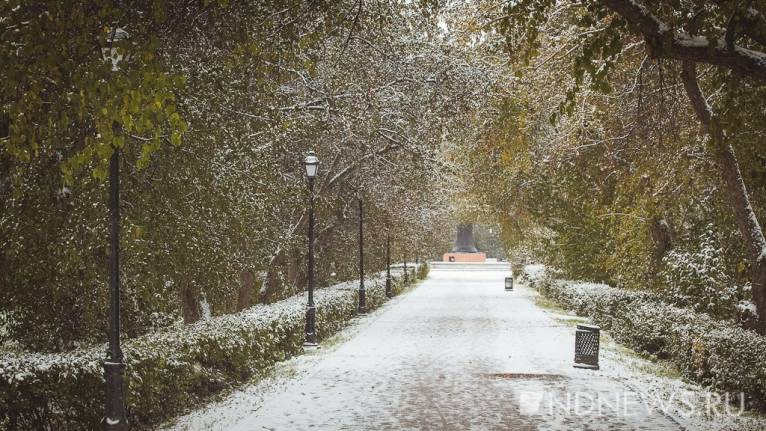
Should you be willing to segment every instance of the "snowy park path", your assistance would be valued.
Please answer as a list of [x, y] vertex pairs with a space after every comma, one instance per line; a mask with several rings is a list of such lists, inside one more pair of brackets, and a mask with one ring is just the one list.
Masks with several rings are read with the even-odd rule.
[[603, 373], [572, 368], [574, 329], [536, 306], [531, 292], [521, 288], [509, 293], [503, 290], [504, 271], [463, 271], [436, 269], [419, 287], [359, 320], [341, 335], [340, 341], [282, 364], [275, 376], [242, 389], [205, 408], [177, 420], [174, 430], [410, 430], [433, 429], [462, 430], [470, 429], [525, 430], [546, 429], [577, 430], [650, 430], [681, 429], [675, 421], [642, 403], [638, 394]]

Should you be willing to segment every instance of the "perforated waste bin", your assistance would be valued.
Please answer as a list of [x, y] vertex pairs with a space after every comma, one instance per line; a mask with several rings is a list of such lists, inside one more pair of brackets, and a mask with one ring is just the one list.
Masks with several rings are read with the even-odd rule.
[[577, 324], [575, 340], [575, 350], [574, 367], [579, 368], [590, 369], [599, 370], [599, 356], [600, 328], [595, 325]]
[[508, 291], [513, 291], [513, 277], [511, 276], [507, 276], [509, 277], [505, 277], [505, 290]]

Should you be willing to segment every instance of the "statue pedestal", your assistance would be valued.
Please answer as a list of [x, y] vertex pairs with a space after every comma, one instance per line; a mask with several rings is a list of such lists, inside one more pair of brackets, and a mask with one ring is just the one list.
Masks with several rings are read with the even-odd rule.
[[482, 252], [469, 253], [453, 252], [443, 254], [443, 262], [486, 262], [486, 254]]

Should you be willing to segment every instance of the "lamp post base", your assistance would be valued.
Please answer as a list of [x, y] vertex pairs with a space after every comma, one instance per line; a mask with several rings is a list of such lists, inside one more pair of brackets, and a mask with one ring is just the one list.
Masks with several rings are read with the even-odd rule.
[[387, 275], [386, 280], [385, 289], [386, 297], [390, 299], [393, 296], [392, 287], [391, 277]]
[[315, 350], [319, 348], [319, 345], [316, 343], [311, 343], [307, 341], [302, 344], [304, 351]]
[[106, 416], [102, 418], [100, 425], [102, 430], [109, 431], [127, 431], [130, 427], [126, 416], [123, 397], [123, 376], [125, 365], [122, 361], [114, 362], [108, 359], [103, 363], [105, 374], [107, 397], [107, 406]]
[[308, 346], [312, 346], [316, 347], [318, 345], [317, 341], [316, 326], [316, 310], [315, 306], [311, 305], [307, 307], [306, 316], [306, 321], [305, 338], [304, 347]]
[[105, 417], [100, 421], [100, 429], [107, 431], [126, 431], [130, 429], [127, 419], [117, 419]]
[[366, 303], [366, 290], [364, 289], [360, 289], [358, 295], [359, 293], [359, 302], [357, 311], [357, 315], [365, 315], [367, 314]]

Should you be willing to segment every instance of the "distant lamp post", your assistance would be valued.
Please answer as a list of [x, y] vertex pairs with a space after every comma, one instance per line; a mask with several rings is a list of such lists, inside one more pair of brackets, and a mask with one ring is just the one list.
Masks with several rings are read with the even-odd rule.
[[[106, 388], [106, 396], [105, 415], [102, 419], [101, 424], [102, 429], [112, 431], [121, 431], [129, 429], [124, 401], [123, 381], [125, 366], [123, 355], [120, 345], [120, 304], [119, 247], [120, 219], [119, 204], [119, 148], [114, 148], [110, 158], [109, 175], [109, 204], [108, 202], [110, 253], [108, 267], [110, 278], [110, 301], [108, 357], [103, 364], [105, 372]], [[119, 62], [123, 59], [123, 55], [115, 43], [128, 38], [128, 33], [121, 29], [117, 28], [108, 40], [108, 46], [101, 49], [103, 60], [112, 62], [112, 71], [119, 71]]]
[[359, 248], [359, 272], [360, 278], [358, 296], [359, 300], [357, 313], [361, 315], [366, 314], [366, 292], [364, 282], [365, 275], [364, 270], [364, 249], [363, 226], [363, 201], [361, 193], [358, 198], [358, 206], [359, 224], [358, 228], [359, 232], [358, 236]]
[[389, 299], [393, 296], [392, 287], [392, 283], [390, 267], [390, 237], [388, 233], [386, 235], [386, 280], [385, 289], [386, 295]]
[[305, 340], [304, 347], [317, 347], [316, 319], [316, 310], [314, 302], [314, 256], [313, 252], [314, 234], [314, 192], [313, 188], [318, 169], [319, 161], [314, 152], [310, 151], [305, 157], [304, 164], [308, 181], [309, 197], [308, 222], [308, 299], [306, 317]]
[[409, 282], [409, 278], [407, 264], [407, 257], [405, 253], [404, 258], [404, 267], [403, 265], [404, 271], [404, 282], [407, 283]]
[[415, 263], [416, 267], [419, 266], [420, 262], [419, 256], [420, 252], [420, 250], [419, 243], [416, 243], [415, 252], [416, 252]]

